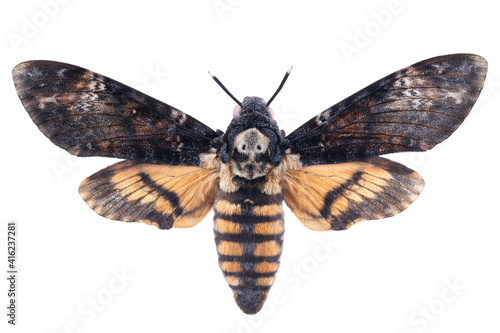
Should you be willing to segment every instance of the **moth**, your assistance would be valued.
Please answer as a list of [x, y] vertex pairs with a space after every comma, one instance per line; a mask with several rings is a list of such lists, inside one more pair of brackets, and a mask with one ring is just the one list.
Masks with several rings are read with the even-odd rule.
[[452, 54], [424, 60], [387, 76], [318, 114], [288, 135], [278, 128], [270, 104], [285, 82], [288, 71], [275, 94], [267, 102], [259, 97], [245, 97], [241, 103], [214, 77], [217, 82], [238, 103], [226, 132], [215, 131], [191, 116], [119, 82], [80, 67], [54, 61], [29, 61], [18, 64], [13, 70], [14, 84], [23, 105], [38, 128], [56, 145], [77, 156], [101, 156], [125, 159], [93, 174], [81, 183], [79, 192], [84, 201], [98, 214], [110, 219], [128, 222], [142, 222], [162, 229], [194, 227], [213, 207], [215, 241], [220, 267], [239, 307], [247, 314], [255, 314], [260, 310], [275, 279], [282, 253], [284, 229], [283, 200], [306, 227], [313, 230], [345, 230], [360, 221], [386, 218], [404, 211], [418, 196], [425, 184], [420, 174], [403, 165], [379, 156], [390, 153], [428, 150], [451, 135], [464, 120], [476, 101], [483, 86], [487, 70], [487, 60], [474, 54]]

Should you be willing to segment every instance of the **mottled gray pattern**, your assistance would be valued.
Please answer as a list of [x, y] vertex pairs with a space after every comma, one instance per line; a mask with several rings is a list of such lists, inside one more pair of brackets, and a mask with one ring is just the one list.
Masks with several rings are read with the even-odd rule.
[[287, 138], [290, 142], [292, 153], [300, 154], [300, 160], [304, 165], [337, 163], [390, 153], [405, 151], [421, 151], [428, 150], [448, 137], [462, 123], [474, 104], [483, 86], [487, 70], [487, 62], [480, 56], [468, 54], [456, 54], [428, 59], [396, 72], [372, 84], [321, 113], [290, 134]]
[[124, 158], [144, 162], [169, 164], [200, 165], [199, 154], [209, 151], [217, 134], [208, 127], [190, 116], [170, 106], [118, 82], [101, 75], [73, 65], [48, 61], [31, 61], [17, 65], [13, 71], [14, 82], [19, 96], [29, 114], [38, 127], [52, 142], [73, 154], [80, 156], [100, 156]]

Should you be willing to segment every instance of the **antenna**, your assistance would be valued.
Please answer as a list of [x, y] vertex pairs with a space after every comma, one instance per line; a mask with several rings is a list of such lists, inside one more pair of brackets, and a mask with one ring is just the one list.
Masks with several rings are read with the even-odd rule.
[[280, 91], [284, 85], [287, 79], [290, 74], [293, 67], [292, 65], [289, 70], [286, 73], [283, 79], [275, 93], [272, 96], [268, 101], [266, 105], [267, 108]]
[[237, 103], [240, 107], [242, 106], [241, 102], [236, 99], [228, 90], [215, 75], [212, 75], [208, 70], [208, 72], [211, 76], [222, 89]]

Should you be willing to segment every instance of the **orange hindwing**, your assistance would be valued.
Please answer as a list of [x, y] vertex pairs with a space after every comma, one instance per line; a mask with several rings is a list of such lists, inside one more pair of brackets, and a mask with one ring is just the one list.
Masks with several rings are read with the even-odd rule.
[[384, 158], [376, 157], [352, 162], [322, 165], [313, 165], [304, 167], [299, 170], [287, 170], [284, 180], [284, 195], [286, 203], [305, 226], [314, 230], [343, 230], [362, 220], [368, 220], [379, 219], [395, 215], [408, 207], [418, 196], [424, 186], [424, 181], [418, 173], [400, 164]]
[[191, 227], [200, 222], [209, 211], [213, 205], [217, 183], [217, 175], [212, 169], [190, 166], [173, 166], [141, 163], [130, 161], [124, 161], [112, 165], [99, 171], [82, 182], [79, 189], [80, 195], [91, 208], [100, 215], [111, 219], [129, 222], [142, 222], [154, 225], [162, 229], [168, 229], [172, 227]]

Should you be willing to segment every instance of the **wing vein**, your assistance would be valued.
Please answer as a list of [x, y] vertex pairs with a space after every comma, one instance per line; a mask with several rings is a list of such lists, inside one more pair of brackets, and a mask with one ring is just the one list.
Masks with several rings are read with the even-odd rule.
[[[337, 183], [340, 187], [341, 186], [347, 182], [348, 184], [350, 181], [350, 179], [339, 176], [334, 176], [330, 178], [330, 179]], [[352, 193], [354, 193], [361, 196], [361, 197], [366, 198], [364, 199], [383, 213], [385, 212], [377, 206], [370, 200], [365, 196], [360, 193], [353, 190], [352, 190], [350, 186], [345, 187]], [[359, 205], [355, 203], [355, 207], [356, 206], [366, 214], [369, 218], [370, 219], [375, 219]], [[342, 183], [334, 179], [334, 177], [338, 177], [346, 182]], [[378, 196], [380, 195], [376, 192], [375, 192], [370, 189], [366, 188], [368, 190]], [[353, 203], [356, 201], [354, 201], [349, 199], [341, 193], [340, 194], [342, 195], [347, 199]], [[358, 183], [354, 183], [354, 184], [365, 188], [365, 187]]]

